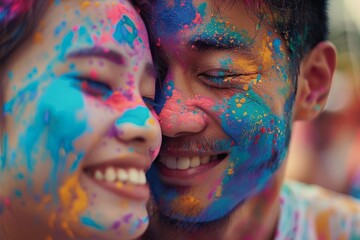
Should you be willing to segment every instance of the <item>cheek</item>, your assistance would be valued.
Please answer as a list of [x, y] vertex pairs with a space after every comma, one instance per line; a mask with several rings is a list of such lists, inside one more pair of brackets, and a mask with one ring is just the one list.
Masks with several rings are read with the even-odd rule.
[[221, 115], [221, 122], [224, 132], [231, 138], [229, 146], [231, 150], [230, 157], [231, 165], [234, 167], [244, 168], [243, 170], [255, 168], [259, 170], [264, 163], [270, 161], [276, 156], [280, 154], [281, 158], [276, 158], [276, 162], [273, 163], [275, 168], [283, 157], [282, 149], [286, 149], [286, 141], [288, 133], [287, 128], [287, 122], [285, 117], [275, 115], [263, 99], [252, 90], [247, 91], [247, 92], [235, 95], [227, 103], [228, 109]]
[[26, 171], [30, 174], [34, 174], [42, 168], [47, 168], [49, 184], [55, 184], [60, 173], [67, 174], [76, 170], [83, 155], [82, 150], [76, 150], [74, 145], [75, 141], [89, 130], [85, 108], [84, 99], [80, 90], [73, 86], [69, 80], [62, 79], [53, 80], [46, 88], [43, 84], [38, 84], [29, 94], [33, 94], [33, 98], [23, 102], [22, 99], [26, 94], [26, 89], [12, 100], [12, 106], [9, 105], [9, 111], [13, 112], [12, 116], [20, 129], [17, 136], [17, 145], [14, 150], [18, 153], [19, 164], [26, 167]]

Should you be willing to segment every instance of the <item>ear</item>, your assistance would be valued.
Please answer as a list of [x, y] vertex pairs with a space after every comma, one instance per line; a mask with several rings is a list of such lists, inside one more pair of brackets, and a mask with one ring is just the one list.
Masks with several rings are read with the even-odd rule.
[[297, 94], [295, 102], [293, 120], [309, 120], [314, 118], [323, 110], [330, 90], [332, 79], [336, 64], [336, 48], [331, 42], [325, 41], [315, 46], [303, 59], [300, 66], [300, 72], [298, 78]]

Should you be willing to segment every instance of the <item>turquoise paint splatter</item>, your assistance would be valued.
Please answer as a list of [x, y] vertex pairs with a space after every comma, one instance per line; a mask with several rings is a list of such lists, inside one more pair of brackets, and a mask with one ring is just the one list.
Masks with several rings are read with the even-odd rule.
[[19, 189], [15, 189], [14, 192], [15, 197], [19, 198], [22, 197], [22, 193]]
[[9, 79], [9, 80], [13, 80], [14, 76], [14, 72], [13, 71], [9, 71], [7, 74], [7, 75]]
[[59, 37], [60, 34], [66, 27], [67, 26], [66, 21], [62, 21], [59, 25], [55, 27], [54, 34], [55, 37]]
[[[129, 44], [133, 49], [134, 45], [134, 41], [137, 37], [138, 35], [138, 31], [135, 24], [134, 23], [129, 17], [125, 15], [119, 22], [116, 26], [115, 32], [114, 32], [113, 36], [116, 41], [120, 43], [120, 44], [125, 43]], [[128, 29], [129, 27], [131, 30], [130, 32]]]
[[148, 108], [141, 106], [135, 107], [137, 108], [127, 110], [123, 115], [123, 116], [116, 121], [116, 125], [120, 125], [124, 123], [131, 123], [135, 125], [141, 126], [145, 126], [147, 121], [150, 117], [150, 112]]
[[205, 2], [201, 3], [197, 9], [197, 10], [203, 19], [206, 15], [206, 12], [207, 4], [208, 3]]
[[198, 29], [196, 34], [194, 34], [191, 40], [193, 41], [200, 40], [204, 40], [215, 46], [225, 46], [229, 47], [234, 46], [234, 47], [241, 46], [248, 47], [251, 45], [252, 39], [249, 34], [246, 30], [235, 30], [230, 26], [227, 25], [225, 21], [220, 21], [217, 17], [212, 17], [209, 22]]
[[107, 229], [103, 226], [99, 224], [94, 220], [89, 217], [83, 216], [85, 217], [81, 217], [80, 221], [85, 225], [101, 231], [105, 230]]
[[72, 173], [76, 171], [79, 167], [79, 165], [81, 161], [84, 157], [85, 154], [82, 152], [78, 154], [76, 159], [73, 163], [70, 168], [70, 173]]
[[228, 59], [220, 59], [219, 61], [221, 68], [227, 69], [231, 69], [231, 67], [233, 64], [233, 60], [230, 58], [226, 58]]
[[8, 138], [7, 134], [4, 134], [3, 137], [0, 154], [0, 170], [2, 171], [4, 170], [6, 165], [6, 161], [8, 145]]

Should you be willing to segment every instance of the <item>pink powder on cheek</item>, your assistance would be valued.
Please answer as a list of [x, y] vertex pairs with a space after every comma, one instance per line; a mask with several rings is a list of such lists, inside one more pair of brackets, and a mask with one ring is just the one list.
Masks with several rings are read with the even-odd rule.
[[143, 102], [135, 100], [131, 100], [131, 102], [125, 95], [120, 92], [114, 92], [105, 102], [106, 105], [113, 109], [118, 111], [118, 112], [122, 113], [128, 109], [133, 108], [134, 108]]

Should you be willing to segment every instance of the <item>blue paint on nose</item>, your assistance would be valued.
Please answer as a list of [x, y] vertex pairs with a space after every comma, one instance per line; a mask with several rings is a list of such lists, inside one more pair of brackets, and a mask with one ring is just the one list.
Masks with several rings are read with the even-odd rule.
[[137, 108], [131, 109], [127, 111], [116, 121], [116, 125], [120, 125], [124, 123], [131, 123], [140, 126], [145, 126], [147, 121], [150, 117], [150, 112], [148, 108], [142, 106], [138, 106]]

